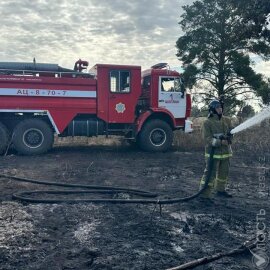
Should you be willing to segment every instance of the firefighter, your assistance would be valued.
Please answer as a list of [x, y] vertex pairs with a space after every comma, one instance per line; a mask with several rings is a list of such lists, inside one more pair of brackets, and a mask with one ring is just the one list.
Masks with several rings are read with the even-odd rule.
[[204, 186], [206, 177], [208, 173], [208, 161], [210, 154], [211, 147], [215, 148], [213, 163], [213, 167], [208, 186], [202, 193], [202, 197], [210, 199], [215, 195], [228, 198], [233, 196], [226, 191], [226, 187], [228, 182], [229, 166], [229, 160], [232, 154], [229, 137], [221, 136], [221, 134], [227, 135], [231, 129], [231, 122], [230, 118], [223, 116], [223, 107], [221, 102], [217, 100], [212, 100], [209, 105], [209, 110], [208, 119], [203, 123], [202, 132], [202, 136], [205, 143], [205, 149], [206, 167], [202, 178], [200, 182], [200, 189]]

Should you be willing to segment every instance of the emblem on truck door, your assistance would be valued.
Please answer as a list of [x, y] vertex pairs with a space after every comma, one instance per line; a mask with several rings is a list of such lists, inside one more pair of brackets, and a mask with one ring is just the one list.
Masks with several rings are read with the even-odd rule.
[[116, 104], [115, 109], [118, 113], [124, 113], [124, 112], [126, 108], [125, 109], [125, 104], [124, 104], [120, 102], [121, 103]]

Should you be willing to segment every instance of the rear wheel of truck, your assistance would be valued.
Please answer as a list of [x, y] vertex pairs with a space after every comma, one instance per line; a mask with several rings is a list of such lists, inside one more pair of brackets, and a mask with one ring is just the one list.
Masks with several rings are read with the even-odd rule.
[[0, 154], [6, 153], [5, 152], [8, 146], [9, 140], [9, 132], [5, 125], [0, 122]]
[[47, 123], [42, 120], [38, 119], [26, 119], [19, 123], [14, 129], [13, 142], [15, 148], [20, 154], [27, 155], [36, 155], [44, 153], [51, 149], [54, 141], [53, 131]]
[[173, 132], [169, 124], [161, 120], [155, 119], [157, 120], [148, 121], [150, 122], [146, 123], [139, 135], [139, 144], [142, 149], [146, 151], [156, 152], [168, 150], [171, 146], [173, 141]]

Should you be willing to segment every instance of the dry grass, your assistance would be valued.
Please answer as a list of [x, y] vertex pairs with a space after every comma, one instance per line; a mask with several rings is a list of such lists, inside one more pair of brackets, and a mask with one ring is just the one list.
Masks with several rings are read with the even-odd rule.
[[118, 146], [122, 145], [123, 141], [123, 138], [121, 137], [115, 136], [111, 136], [108, 138], [106, 138], [106, 136], [93, 137], [87, 138], [89, 137], [57, 137], [56, 135], [55, 140], [55, 145], [100, 145], [105, 145]]
[[[235, 135], [233, 141], [233, 148], [234, 152], [243, 152], [247, 150], [253, 152], [251, 151], [263, 153], [270, 152], [270, 125], [269, 121], [264, 121], [263, 123], [241, 132]], [[200, 125], [196, 122], [195, 128], [193, 133], [189, 134], [185, 134], [184, 132], [180, 131], [175, 132], [174, 146], [181, 151], [202, 151], [204, 148], [204, 143], [201, 136], [201, 126], [203, 122], [200, 119]]]
[[253, 127], [249, 129], [245, 130], [234, 136], [234, 148], [235, 152], [243, 152], [247, 150], [254, 153], [254, 154], [259, 153], [263, 153], [265, 154], [270, 152], [270, 125], [268, 121], [266, 121], [261, 124]]
[[[233, 143], [233, 148], [234, 152], [242, 152], [247, 150], [261, 153], [270, 152], [270, 124], [268, 120], [259, 125], [239, 133], [234, 136]], [[178, 131], [174, 132], [174, 140], [173, 144], [175, 148], [179, 151], [204, 151], [204, 143], [202, 139], [201, 132], [201, 127], [203, 120], [201, 119], [197, 122], [195, 122], [195, 128], [193, 132], [189, 134], [187, 134], [182, 131]], [[98, 137], [93, 137], [89, 138], [85, 137], [75, 137], [55, 138], [55, 145], [103, 145], [116, 146], [127, 145], [123, 137], [115, 136], [110, 136], [108, 139], [104, 136], [100, 136]]]
[[180, 151], [201, 151], [204, 149], [204, 145], [199, 127], [191, 133], [185, 133], [182, 131], [176, 131], [174, 137], [174, 141], [173, 145]]

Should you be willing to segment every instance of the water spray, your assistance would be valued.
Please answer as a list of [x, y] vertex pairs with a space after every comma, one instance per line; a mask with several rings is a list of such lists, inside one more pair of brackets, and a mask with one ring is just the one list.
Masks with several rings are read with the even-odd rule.
[[212, 146], [215, 147], [218, 145], [214, 145], [219, 141], [225, 140], [228, 141], [228, 144], [231, 144], [233, 135], [249, 128], [260, 123], [264, 120], [268, 118], [270, 118], [270, 107], [267, 107], [260, 112], [242, 123], [234, 128], [229, 132], [226, 134], [221, 133], [213, 135], [213, 139]]
[[251, 127], [260, 123], [264, 120], [268, 118], [270, 118], [270, 107], [267, 107], [260, 112], [254, 116], [250, 118], [230, 131], [230, 135], [231, 133], [232, 135], [240, 132]]

